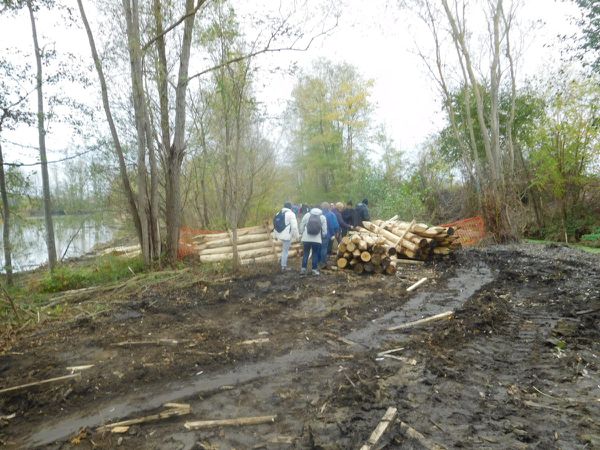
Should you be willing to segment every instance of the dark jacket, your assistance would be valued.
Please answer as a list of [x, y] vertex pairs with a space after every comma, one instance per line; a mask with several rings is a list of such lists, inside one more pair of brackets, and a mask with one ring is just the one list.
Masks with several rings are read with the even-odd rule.
[[358, 220], [356, 212], [357, 211], [353, 208], [345, 208], [341, 213], [341, 215], [344, 221], [349, 225], [353, 227], [358, 225]]
[[342, 232], [347, 231], [350, 227], [351, 229], [352, 225], [346, 222], [343, 218], [342, 212], [341, 214], [336, 208], [332, 210], [335, 215], [342, 230]]
[[358, 226], [363, 226], [363, 221], [370, 221], [370, 217], [369, 212], [367, 205], [363, 203], [359, 203], [356, 208], [358, 219]]

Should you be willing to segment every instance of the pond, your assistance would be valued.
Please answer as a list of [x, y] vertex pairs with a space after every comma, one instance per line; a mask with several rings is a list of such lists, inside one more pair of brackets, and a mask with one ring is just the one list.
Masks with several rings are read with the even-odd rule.
[[[110, 242], [114, 237], [118, 227], [115, 221], [98, 215], [67, 215], [63, 216], [53, 216], [57, 256], [59, 260], [80, 256], [92, 250], [96, 245]], [[45, 224], [43, 217], [33, 217], [25, 219], [13, 220], [11, 224], [12, 262], [14, 272], [30, 270], [48, 262], [47, 254]], [[4, 274], [4, 258], [2, 234], [0, 232], [0, 243], [2, 250], [0, 254], [0, 267]]]

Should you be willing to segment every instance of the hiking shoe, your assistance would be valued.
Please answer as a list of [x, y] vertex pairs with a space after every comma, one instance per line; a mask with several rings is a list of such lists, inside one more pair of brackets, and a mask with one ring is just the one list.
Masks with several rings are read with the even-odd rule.
[[312, 274], [316, 276], [320, 275], [320, 271], [317, 269], [313, 269], [312, 272]]
[[281, 267], [281, 272], [284, 273], [282, 272], [287, 272], [289, 270], [288, 267], [284, 266]]
[[301, 268], [300, 273], [301, 275], [305, 275], [307, 273], [307, 269], [305, 268]]

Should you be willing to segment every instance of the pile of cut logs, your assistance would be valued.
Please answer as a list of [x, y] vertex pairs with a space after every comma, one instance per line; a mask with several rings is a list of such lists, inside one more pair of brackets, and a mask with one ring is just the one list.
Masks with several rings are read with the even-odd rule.
[[454, 233], [454, 229], [449, 227], [431, 226], [419, 223], [400, 221], [395, 217], [386, 221], [376, 220], [372, 222], [363, 222], [363, 227], [349, 233], [342, 241], [338, 247], [338, 255], [337, 266], [342, 269], [347, 268], [351, 269], [358, 273], [367, 272], [394, 274], [396, 270], [397, 264], [404, 259], [424, 261], [434, 255], [447, 255], [460, 246]]
[[[282, 245], [280, 241], [273, 239], [271, 226], [265, 225], [238, 229], [237, 232], [237, 247], [238, 257], [241, 264], [248, 264], [258, 262], [269, 262], [279, 260]], [[219, 262], [233, 259], [233, 241], [234, 237], [232, 232], [214, 234], [204, 234], [195, 236], [193, 240], [193, 248], [199, 257], [201, 262]], [[301, 246], [298, 242], [291, 245], [289, 256], [294, 256], [299, 254]]]

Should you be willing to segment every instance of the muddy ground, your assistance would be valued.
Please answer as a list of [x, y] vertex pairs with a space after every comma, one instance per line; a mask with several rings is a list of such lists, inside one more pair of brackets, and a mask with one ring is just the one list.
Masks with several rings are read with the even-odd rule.
[[[274, 266], [261, 266], [238, 278], [215, 283], [199, 278], [183, 285], [161, 284], [115, 302], [110, 312], [66, 324], [53, 323], [20, 336], [0, 355], [0, 388], [70, 374], [66, 367], [94, 364], [76, 379], [0, 395], [0, 447], [25, 448], [256, 449], [302, 448], [353, 449], [365, 442], [389, 406], [398, 408], [398, 418], [433, 442], [448, 448], [522, 448], [557, 449], [600, 448], [600, 257], [564, 247], [522, 245], [465, 250], [445, 260], [418, 266], [401, 266], [396, 277], [360, 276], [331, 270], [318, 277], [299, 277], [297, 272], [278, 273]], [[124, 434], [98, 433], [95, 428], [108, 422], [160, 412], [165, 402], [189, 402], [191, 415], [132, 427]], [[186, 420], [278, 415], [273, 424], [188, 431], [183, 427]], [[420, 443], [404, 435], [397, 422], [388, 429], [375, 448], [422, 448]], [[387, 331], [389, 327], [454, 309], [455, 317], [400, 331]], [[405, 289], [423, 276], [429, 280], [413, 293]], [[403, 347], [389, 357], [377, 357], [377, 352]]]

